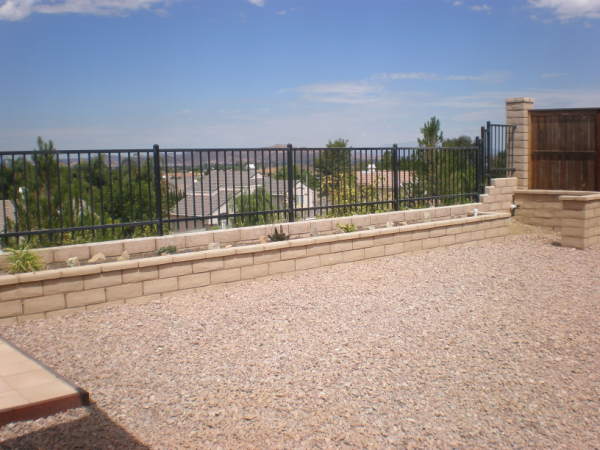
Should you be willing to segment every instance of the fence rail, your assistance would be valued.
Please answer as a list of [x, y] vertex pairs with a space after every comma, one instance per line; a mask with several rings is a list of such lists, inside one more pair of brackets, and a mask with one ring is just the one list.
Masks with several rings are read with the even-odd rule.
[[241, 226], [299, 220], [327, 215], [344, 215], [462, 203], [476, 200], [482, 189], [486, 162], [482, 146], [458, 148], [296, 148], [291, 146], [281, 148], [195, 149], [145, 149], [0, 152], [0, 239], [3, 246], [14, 246], [27, 239], [34, 247], [115, 239], [222, 226]]

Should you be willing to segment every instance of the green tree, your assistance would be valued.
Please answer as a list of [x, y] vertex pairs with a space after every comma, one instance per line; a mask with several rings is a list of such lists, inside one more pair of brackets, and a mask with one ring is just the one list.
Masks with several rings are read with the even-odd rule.
[[443, 140], [443, 133], [441, 130], [441, 125], [439, 119], [433, 115], [424, 125], [420, 130], [423, 137], [418, 139], [418, 143], [420, 147], [433, 148], [442, 146]]
[[258, 225], [262, 224], [273, 223], [273, 215], [268, 213], [258, 214], [267, 211], [271, 211], [274, 209], [272, 196], [263, 188], [259, 187], [254, 192], [244, 193], [238, 196], [234, 200], [234, 206], [233, 210], [237, 213], [253, 213], [248, 215], [236, 216], [233, 222], [235, 226], [240, 227]]
[[473, 147], [474, 145], [473, 139], [471, 137], [464, 135], [463, 135], [456, 138], [445, 139], [443, 142], [443, 147]]
[[347, 148], [349, 141], [342, 138], [340, 138], [333, 141], [328, 141], [327, 148], [332, 150], [322, 150], [315, 162], [315, 167], [323, 177], [337, 174], [349, 168], [351, 164], [351, 150]]

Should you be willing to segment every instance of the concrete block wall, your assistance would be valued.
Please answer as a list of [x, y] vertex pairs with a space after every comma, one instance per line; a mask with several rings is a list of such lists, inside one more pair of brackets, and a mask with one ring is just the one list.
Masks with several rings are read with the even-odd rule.
[[260, 244], [170, 255], [13, 275], [0, 276], [0, 324], [50, 317], [126, 303], [145, 303], [175, 292], [193, 292], [206, 286], [250, 279], [280, 273], [302, 270], [419, 250], [428, 249], [503, 237], [508, 234], [509, 213], [491, 213], [483, 215], [393, 227]]
[[600, 244], [600, 193], [584, 195], [564, 195], [559, 198], [562, 205], [560, 220], [561, 244], [565, 246], [583, 249]]
[[519, 98], [511, 98], [506, 100], [506, 124], [516, 126], [514, 138], [514, 157], [515, 175], [518, 180], [518, 188], [525, 189], [529, 187], [529, 135], [530, 127], [529, 110], [533, 109], [534, 103], [534, 99], [527, 97], [521, 97]]
[[[218, 230], [192, 232], [156, 237], [152, 237], [45, 248], [35, 250], [42, 258], [49, 268], [57, 268], [64, 267], [66, 260], [76, 255], [81, 262], [85, 262], [97, 253], [102, 253], [109, 259], [115, 259], [126, 250], [132, 259], [136, 258], [152, 256], [161, 248], [173, 245], [180, 251], [197, 251], [207, 249], [210, 244], [219, 243], [221, 247], [237, 244], [258, 243], [261, 237], [271, 234], [275, 227], [282, 227], [284, 232], [294, 238], [300, 238], [339, 232], [337, 225], [351, 223], [359, 227], [382, 226], [390, 222], [394, 223], [405, 222], [409, 224], [428, 220], [466, 216], [476, 208], [482, 212], [509, 212], [512, 201], [511, 197], [517, 186], [517, 178], [500, 178], [492, 180], [492, 184], [486, 188], [486, 193], [480, 196], [481, 203], [472, 203], [460, 205], [410, 210], [303, 221], [299, 222]], [[0, 268], [6, 268], [7, 264], [6, 257], [0, 254]]]
[[560, 222], [563, 206], [560, 197], [564, 195], [579, 195], [593, 194], [593, 192], [556, 190], [516, 190], [514, 196], [514, 200], [518, 207], [515, 214], [518, 221], [529, 225], [542, 227], [556, 231], [560, 231]]

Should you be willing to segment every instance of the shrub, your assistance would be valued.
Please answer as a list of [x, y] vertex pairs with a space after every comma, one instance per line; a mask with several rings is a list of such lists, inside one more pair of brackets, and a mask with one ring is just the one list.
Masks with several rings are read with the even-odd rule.
[[171, 245], [169, 246], [162, 247], [157, 250], [157, 253], [160, 257], [160, 255], [169, 254], [175, 254], [177, 250], [176, 247], [177, 246]]
[[45, 269], [45, 265], [41, 258], [37, 254], [33, 252], [26, 246], [24, 247], [15, 249], [9, 248], [4, 249], [8, 252], [8, 259], [9, 265], [8, 272], [12, 274], [19, 273], [33, 272]]
[[337, 224], [337, 226], [342, 232], [347, 233], [353, 232], [357, 231], [357, 226], [351, 223], [349, 224]]
[[275, 227], [272, 234], [268, 235], [269, 239], [274, 242], [277, 241], [281, 241], [288, 240], [290, 236], [283, 232], [283, 227], [281, 226], [280, 225], [279, 230]]

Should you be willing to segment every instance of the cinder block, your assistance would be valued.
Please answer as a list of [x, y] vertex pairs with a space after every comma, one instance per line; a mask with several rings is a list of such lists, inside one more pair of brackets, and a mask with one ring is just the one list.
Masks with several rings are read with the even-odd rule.
[[338, 252], [342, 252], [352, 250], [352, 240], [343, 240], [345, 241], [340, 241], [331, 243], [330, 246], [330, 251], [333, 253]]
[[253, 254], [235, 254], [237, 255], [228, 256], [224, 258], [224, 268], [232, 268], [239, 267], [248, 266], [253, 264]]
[[175, 291], [178, 289], [178, 282], [177, 278], [173, 277], [174, 278], [168, 278], [152, 280], [144, 281], [143, 284], [143, 294], [146, 295], [166, 292]]
[[351, 221], [351, 223], [360, 228], [361, 227], [367, 227], [372, 224], [371, 223], [371, 219], [369, 215], [357, 215], [359, 216], [354, 216], [350, 217]]
[[269, 274], [269, 265], [268, 263], [262, 264], [247, 266], [241, 268], [241, 280], [253, 279], [265, 276]]
[[481, 240], [485, 238], [485, 232], [484, 230], [480, 230], [472, 233], [472, 240]]
[[434, 209], [434, 217], [437, 218], [441, 218], [450, 217], [451, 215], [451, 207], [439, 207]]
[[197, 273], [208, 272], [224, 268], [224, 258], [211, 258], [209, 259], [201, 260], [193, 264], [193, 273]]
[[317, 244], [311, 245], [307, 247], [307, 256], [312, 256], [325, 254], [330, 253], [331, 249], [329, 243], [324, 243], [320, 244]]
[[60, 247], [55, 249], [53, 253], [53, 260], [56, 262], [64, 262], [68, 259], [72, 257], [76, 257], [80, 260], [84, 261], [90, 258], [90, 250], [87, 244], [83, 244], [81, 245], [77, 245]]
[[456, 238], [456, 243], [462, 243], [472, 241], [472, 232], [464, 232], [462, 233], [458, 234], [454, 237]]
[[456, 239], [455, 235], [447, 235], [439, 238], [439, 241], [440, 247], [444, 247], [453, 245], [456, 241]]
[[254, 264], [261, 264], [278, 261], [281, 259], [281, 250], [271, 250], [254, 254]]
[[122, 279], [123, 283], [130, 283], [151, 280], [158, 278], [158, 267], [143, 267], [145, 268], [123, 270], [122, 275]]
[[233, 243], [237, 242], [241, 240], [241, 233], [240, 229], [230, 229], [224, 230], [214, 231], [213, 238], [215, 242], [226, 243]]
[[310, 222], [298, 222], [296, 223], [292, 223], [288, 224], [288, 233], [293, 236], [309, 234], [311, 231]]
[[34, 313], [36, 314], [32, 314], [17, 316], [17, 320], [20, 324], [21, 323], [33, 320], [40, 320], [45, 318], [45, 313]]
[[396, 244], [385, 245], [385, 255], [388, 256], [398, 254], [404, 252], [406, 243], [394, 243]]
[[373, 244], [373, 246], [380, 246], [389, 245], [394, 243], [397, 242], [398, 238], [398, 234], [388, 234], [386, 235], [375, 236], [372, 238]]
[[206, 286], [210, 284], [210, 273], [206, 272], [201, 273], [197, 273], [178, 277], [178, 288], [179, 290], [195, 288]]
[[180, 262], [164, 265], [159, 266], [159, 278], [169, 278], [187, 275], [192, 273], [192, 262]]
[[208, 244], [213, 242], [213, 232], [197, 232], [199, 233], [189, 234], [185, 235], [185, 249], [193, 249], [206, 247]]
[[231, 269], [218, 270], [210, 272], [210, 283], [215, 284], [231, 282], [238, 281], [241, 279], [241, 268], [233, 268]]
[[307, 248], [305, 247], [297, 247], [293, 248], [281, 249], [281, 260], [295, 259], [302, 258], [307, 256]]
[[343, 252], [343, 256], [344, 262], [352, 262], [361, 260], [365, 259], [364, 256], [364, 249], [359, 249], [351, 250]]
[[334, 253], [320, 254], [320, 262], [322, 266], [325, 266], [337, 264], [344, 262], [343, 252], [338, 252]]
[[574, 248], [583, 249], [585, 248], [585, 240], [586, 239], [582, 238], [567, 236], [562, 236], [561, 239], [561, 245], [564, 247], [570, 247]]
[[3, 318], [0, 318], [0, 326], [5, 326], [12, 325], [17, 323], [17, 318], [15, 317], [7, 317]]
[[122, 277], [120, 271], [114, 271], [116, 272], [111, 272], [92, 275], [84, 276], [84, 290], [93, 289], [102, 287], [111, 286], [117, 285], [122, 283]]
[[385, 256], [385, 245], [379, 245], [377, 246], [369, 247], [364, 249], [365, 253], [365, 259], [372, 258], [381, 257]]
[[240, 228], [240, 241], [243, 242], [257, 241], [260, 237], [265, 236], [270, 233], [266, 226], [262, 225], [260, 226], [246, 227]]
[[114, 300], [131, 298], [141, 296], [143, 295], [143, 286], [141, 281], [136, 283], [131, 283], [123, 284], [106, 288], [106, 297], [107, 301], [114, 301]]
[[296, 260], [296, 270], [303, 270], [320, 267], [320, 260], [319, 256], [312, 256], [304, 258], [300, 258]]
[[429, 236], [432, 238], [434, 238], [444, 236], [446, 235], [447, 227], [442, 227], [433, 229], [429, 232]]
[[139, 238], [128, 240], [124, 242], [124, 249], [131, 255], [141, 254], [145, 253], [156, 252], [156, 239], [153, 237], [148, 237], [146, 238]]
[[66, 308], [65, 298], [65, 294], [56, 294], [53, 295], [27, 299], [23, 301], [23, 310], [24, 314], [30, 314], [51, 311]]
[[3, 318], [7, 317], [16, 316], [23, 314], [22, 305], [21, 301], [18, 300], [14, 301], [10, 301], [0, 302], [0, 317]]
[[272, 274], [291, 272], [295, 270], [295, 260], [287, 260], [285, 261], [281, 261], [269, 263], [269, 273]]
[[[50, 295], [60, 293], [65, 293], [69, 292], [80, 291], [84, 289], [83, 278], [81, 277], [75, 277], [71, 278], [67, 278], [52, 280], [48, 280], [43, 282], [43, 295]], [[42, 296], [42, 293], [35, 295], [30, 295], [26, 297]]]
[[404, 251], [406, 252], [410, 252], [422, 250], [422, 240], [417, 240], [419, 241], [414, 241], [406, 242], [404, 245]]
[[95, 289], [83, 291], [67, 293], [66, 296], [66, 301], [67, 307], [74, 307], [83, 306], [96, 303], [100, 303], [106, 301], [106, 297], [104, 288], [98, 288], [100, 289]]
[[360, 239], [356, 239], [351, 241], [352, 245], [352, 249], [362, 249], [367, 248], [373, 246], [373, 238], [362, 238]]
[[422, 243], [422, 248], [424, 249], [428, 249], [435, 248], [440, 246], [440, 241], [439, 237], [435, 237], [437, 238], [432, 238], [424, 239]]
[[124, 252], [124, 247], [122, 242], [111, 242], [107, 242], [95, 243], [89, 244], [90, 252], [90, 257], [91, 257], [98, 253], [102, 253], [108, 257], [120, 256]]

